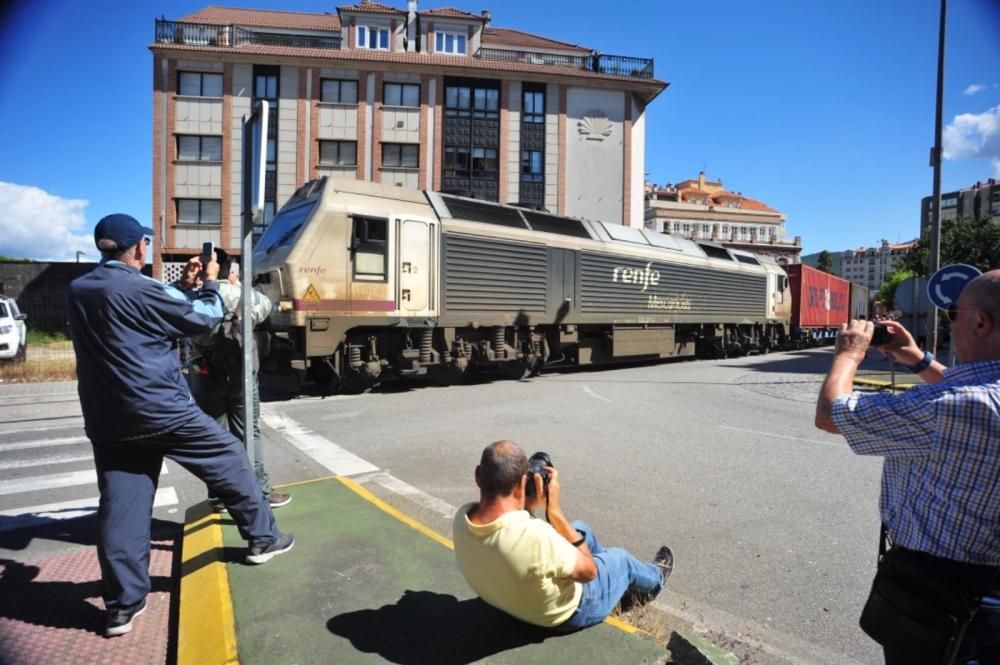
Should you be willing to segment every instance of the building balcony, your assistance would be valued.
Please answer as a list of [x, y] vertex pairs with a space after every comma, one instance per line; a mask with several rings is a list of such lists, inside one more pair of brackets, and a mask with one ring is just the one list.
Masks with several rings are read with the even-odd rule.
[[272, 32], [250, 29], [235, 25], [203, 24], [155, 19], [155, 41], [159, 43], [168, 43], [226, 48], [236, 48], [246, 45], [257, 45], [325, 49], [339, 49], [341, 45], [341, 37], [339, 32], [325, 35]]
[[[247, 45], [256, 45], [337, 50], [342, 48], [341, 33], [313, 34], [263, 31], [239, 26], [185, 22], [155, 19], [155, 42], [163, 44], [179, 44], [232, 49]], [[480, 48], [473, 57], [483, 60], [503, 62], [518, 62], [533, 65], [552, 66], [591, 72], [606, 75], [650, 79], [654, 78], [654, 59], [596, 53], [576, 55], [569, 55], [508, 49]]]

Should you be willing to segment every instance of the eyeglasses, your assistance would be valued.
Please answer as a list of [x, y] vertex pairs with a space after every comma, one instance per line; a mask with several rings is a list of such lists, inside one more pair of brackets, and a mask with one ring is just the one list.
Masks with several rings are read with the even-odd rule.
[[977, 309], [960, 309], [954, 304], [947, 306], [946, 315], [948, 320], [953, 323], [955, 322], [960, 311], [979, 311], [990, 318], [992, 320], [994, 320], [994, 314], [988, 311]]
[[151, 237], [145, 236], [144, 235], [143, 239], [146, 246], [147, 246], [151, 245], [152, 241]]

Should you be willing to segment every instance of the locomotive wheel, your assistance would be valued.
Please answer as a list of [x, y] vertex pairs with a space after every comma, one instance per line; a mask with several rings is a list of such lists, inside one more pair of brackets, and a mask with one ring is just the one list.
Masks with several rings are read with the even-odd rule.
[[341, 378], [341, 384], [344, 391], [350, 394], [360, 394], [374, 387], [379, 383], [381, 378], [379, 374], [372, 373], [370, 367], [373, 363], [369, 363], [356, 368], [346, 368]]
[[458, 365], [453, 363], [435, 365], [428, 367], [427, 377], [438, 386], [450, 386], [455, 385], [463, 381], [467, 375], [467, 367]]

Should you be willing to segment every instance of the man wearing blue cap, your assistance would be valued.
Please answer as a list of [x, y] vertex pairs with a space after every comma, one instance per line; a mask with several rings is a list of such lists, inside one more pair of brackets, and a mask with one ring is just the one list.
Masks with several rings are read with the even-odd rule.
[[69, 321], [77, 361], [78, 387], [86, 432], [92, 443], [101, 497], [98, 514], [98, 556], [101, 566], [107, 615], [106, 636], [123, 635], [131, 630], [134, 618], [144, 611], [150, 584], [148, 570], [152, 506], [163, 458], [168, 457], [198, 476], [228, 508], [241, 534], [249, 543], [246, 563], [259, 564], [293, 548], [293, 535], [280, 533], [241, 443], [195, 405], [182, 375], [174, 344], [179, 338], [210, 332], [224, 315], [216, 281], [219, 265], [214, 259], [205, 267], [206, 281], [191, 302], [173, 288], [141, 275], [153, 231], [126, 214], [116, 214], [103, 217], [95, 228], [95, 242], [103, 257], [97, 268], [70, 284], [68, 301]]

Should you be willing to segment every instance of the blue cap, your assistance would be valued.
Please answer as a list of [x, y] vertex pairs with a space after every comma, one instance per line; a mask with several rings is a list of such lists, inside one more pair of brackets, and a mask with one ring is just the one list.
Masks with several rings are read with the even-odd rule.
[[95, 227], [94, 232], [95, 245], [102, 240], [110, 240], [114, 242], [119, 250], [134, 246], [145, 236], [151, 236], [155, 233], [152, 228], [142, 226], [136, 219], [126, 214], [119, 213], [106, 216], [99, 221]]

